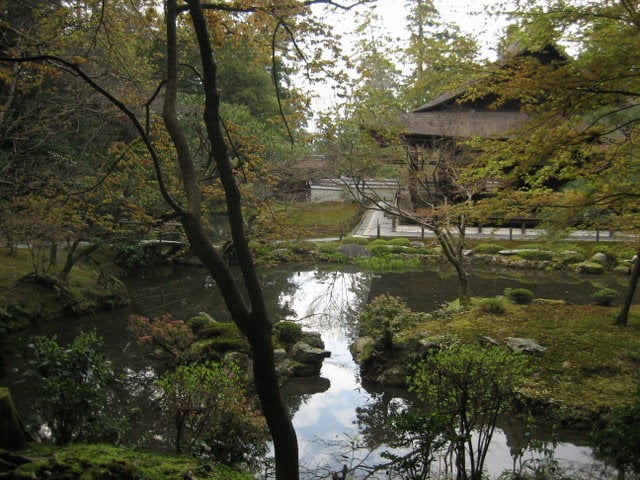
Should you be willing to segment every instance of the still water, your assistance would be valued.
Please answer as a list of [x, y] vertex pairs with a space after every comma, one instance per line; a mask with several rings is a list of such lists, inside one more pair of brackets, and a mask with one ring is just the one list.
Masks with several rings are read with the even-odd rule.
[[[394, 408], [404, 408], [416, 402], [406, 391], [384, 389], [362, 383], [348, 348], [354, 337], [355, 316], [360, 308], [377, 295], [388, 293], [402, 297], [413, 309], [429, 311], [456, 297], [456, 277], [450, 269], [444, 268], [418, 272], [375, 274], [352, 270], [319, 269], [302, 266], [272, 269], [262, 273], [265, 296], [273, 318], [296, 321], [306, 329], [321, 332], [325, 347], [333, 353], [324, 363], [320, 378], [289, 383], [284, 390], [299, 439], [301, 464], [315, 474], [338, 470], [345, 464], [352, 467], [362, 462], [370, 464], [380, 459], [380, 453], [386, 449], [384, 420]], [[116, 365], [134, 372], [148, 372], [152, 365], [146, 352], [140, 349], [126, 333], [126, 319], [131, 312], [153, 317], [168, 312], [184, 320], [203, 310], [221, 321], [227, 320], [218, 291], [205, 270], [176, 266], [155, 269], [130, 282], [128, 286], [134, 300], [129, 309], [47, 324], [30, 334], [56, 334], [62, 343], [85, 331], [95, 329], [105, 340], [106, 353]], [[611, 276], [589, 277], [558, 273], [510, 271], [502, 269], [475, 269], [470, 277], [473, 295], [488, 296], [500, 294], [507, 287], [526, 287], [533, 291], [536, 297], [562, 298], [574, 303], [588, 303], [593, 292], [605, 287], [624, 289], [627, 278]], [[512, 452], [520, 448], [517, 426], [506, 424], [496, 433], [487, 466], [492, 477], [513, 466]], [[590, 451], [585, 442], [568, 436], [564, 431], [555, 448], [555, 459], [586, 466], [592, 462]], [[0, 379], [0, 383], [9, 385], [18, 405], [27, 408], [29, 390], [7, 356], [7, 378]], [[551, 435], [539, 431], [539, 439], [551, 441]]]

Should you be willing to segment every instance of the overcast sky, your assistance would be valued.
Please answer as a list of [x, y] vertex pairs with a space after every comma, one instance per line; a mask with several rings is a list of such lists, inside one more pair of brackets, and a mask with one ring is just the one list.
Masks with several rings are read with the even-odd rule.
[[[457, 24], [464, 32], [473, 34], [479, 39], [484, 56], [491, 56], [492, 50], [496, 46], [498, 38], [506, 24], [505, 18], [498, 18], [487, 15], [484, 11], [486, 6], [495, 6], [497, 2], [493, 0], [434, 0], [434, 4], [445, 22]], [[407, 9], [405, 5], [405, 0], [376, 0], [376, 11], [380, 18], [381, 27], [393, 37], [407, 37], [406, 25]], [[332, 19], [336, 24], [336, 29], [344, 34], [352, 30], [356, 22], [359, 9], [347, 13], [343, 12], [338, 13], [336, 19]]]
[[[504, 18], [491, 17], [483, 13], [485, 6], [494, 6], [497, 2], [493, 0], [434, 0], [434, 4], [445, 22], [458, 24], [463, 32], [473, 34], [479, 42], [483, 57], [492, 59], [496, 57], [495, 48], [503, 29], [507, 24]], [[405, 6], [405, 0], [376, 0], [376, 11], [380, 19], [380, 28], [392, 38], [408, 38], [406, 27], [407, 10]], [[334, 33], [344, 36], [343, 47], [345, 52], [349, 52], [349, 35], [354, 29], [357, 23], [357, 16], [363, 13], [365, 7], [360, 7], [347, 12], [339, 11], [332, 15], [324, 16], [324, 21], [333, 25]], [[321, 96], [315, 103], [317, 109], [325, 109], [337, 101], [333, 96], [331, 85], [325, 84], [311, 87]]]

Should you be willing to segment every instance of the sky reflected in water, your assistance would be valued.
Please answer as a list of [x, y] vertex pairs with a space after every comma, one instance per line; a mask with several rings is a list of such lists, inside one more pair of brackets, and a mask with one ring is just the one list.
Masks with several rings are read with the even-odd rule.
[[[301, 395], [299, 407], [293, 417], [293, 423], [298, 435], [301, 465], [310, 471], [338, 471], [344, 463], [351, 466], [366, 458], [366, 462], [370, 464], [381, 460], [380, 453], [388, 448], [374, 441], [376, 425], [366, 425], [367, 432], [360, 431], [367, 418], [361, 413], [368, 409], [372, 412], [383, 410], [392, 403], [403, 405], [406, 400], [391, 393], [369, 392], [361, 384], [357, 367], [348, 348], [354, 337], [355, 314], [368, 300], [372, 292], [372, 284], [381, 278], [370, 273], [310, 270], [297, 272], [291, 275], [288, 281], [291, 288], [279, 295], [278, 303], [283, 310], [291, 312], [286, 319], [300, 323], [305, 330], [320, 332], [326, 349], [332, 352], [332, 356], [324, 361], [320, 376], [329, 380], [329, 387], [324, 391]], [[487, 464], [487, 472], [494, 477], [513, 466], [508, 437], [503, 430], [496, 429]], [[577, 446], [571, 443], [559, 443], [556, 448], [556, 458], [570, 463], [589, 464], [592, 460], [589, 448]]]

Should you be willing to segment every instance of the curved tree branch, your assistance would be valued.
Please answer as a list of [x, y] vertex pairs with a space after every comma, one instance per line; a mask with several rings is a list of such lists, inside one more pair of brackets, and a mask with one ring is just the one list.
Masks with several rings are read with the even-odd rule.
[[282, 20], [279, 20], [273, 32], [271, 42], [272, 75], [275, 88], [279, 112], [285, 127], [292, 146], [294, 145], [294, 138], [286, 118], [283, 108], [278, 75], [278, 69], [276, 55], [276, 40], [279, 27], [283, 24]]
[[89, 86], [105, 98], [120, 111], [131, 121], [143, 142], [152, 159], [160, 191], [164, 199], [170, 207], [179, 213], [183, 211], [182, 207], [175, 201], [168, 191], [164, 182], [159, 157], [145, 129], [136, 116], [128, 107], [94, 80], [75, 63], [53, 55], [41, 55], [22, 57], [8, 57], [0, 54], [0, 62], [16, 63], [30, 63], [47, 62], [78, 76]]
[[[247, 311], [241, 296], [234, 302], [225, 300], [234, 320], [250, 343], [253, 357], [254, 384], [273, 440], [276, 463], [276, 479], [281, 480], [299, 480], [299, 471], [297, 438], [279, 390], [271, 336], [272, 325], [268, 317], [261, 287], [254, 264], [245, 230], [240, 193], [236, 183], [221, 125], [219, 110], [220, 100], [217, 89], [217, 66], [214, 60], [206, 19], [199, 0], [186, 0], [197, 41], [202, 67], [203, 81], [202, 85], [205, 97], [204, 120], [212, 153], [225, 194], [230, 229], [246, 291], [250, 300], [251, 310]], [[205, 261], [215, 262], [218, 257], [208, 241], [195, 212], [188, 211], [182, 219], [193, 248], [214, 276], [219, 288], [237, 292], [235, 281], [231, 278], [227, 286], [214, 265]], [[169, 7], [172, 22], [176, 21], [177, 9], [176, 0], [168, 0]], [[176, 48], [175, 44], [169, 48]]]

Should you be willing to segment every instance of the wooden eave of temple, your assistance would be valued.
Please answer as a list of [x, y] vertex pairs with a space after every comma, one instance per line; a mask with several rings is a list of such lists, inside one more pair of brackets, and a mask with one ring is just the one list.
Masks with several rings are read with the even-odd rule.
[[476, 137], [483, 138], [505, 138], [528, 119], [527, 115], [521, 112], [519, 106], [513, 103], [508, 103], [497, 109], [489, 108], [495, 98], [487, 97], [472, 101], [460, 101], [465, 93], [464, 89], [456, 92], [447, 93], [420, 107], [412, 112], [400, 115], [400, 122], [404, 129], [404, 134], [408, 141], [426, 140], [430, 138], [446, 138], [454, 140], [462, 140]]
[[[493, 109], [496, 97], [491, 94], [475, 99], [464, 99], [466, 90], [461, 88], [455, 91], [446, 93], [409, 113], [402, 114], [399, 119], [400, 123], [404, 128], [404, 136], [411, 143], [419, 143], [431, 139], [442, 139], [461, 140], [473, 138], [508, 138], [519, 127], [530, 118], [521, 111], [519, 102], [513, 101], [507, 102]], [[534, 57], [542, 64], [564, 63], [569, 59], [563, 52], [553, 46], [549, 45], [539, 51], [530, 51], [521, 48], [518, 44], [514, 44], [505, 51], [499, 63], [505, 66], [509, 64], [511, 59], [519, 57]]]

